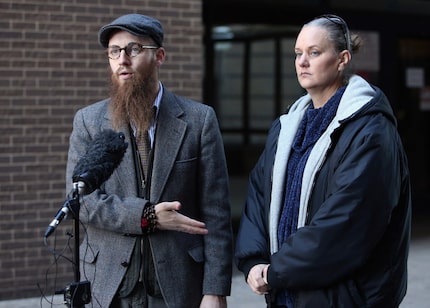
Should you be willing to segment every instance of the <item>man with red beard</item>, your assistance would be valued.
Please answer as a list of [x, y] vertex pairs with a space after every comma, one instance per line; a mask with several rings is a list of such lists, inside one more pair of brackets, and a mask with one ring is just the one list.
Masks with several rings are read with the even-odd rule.
[[[68, 156], [67, 179], [71, 178], [76, 165], [97, 133], [105, 129], [113, 129], [123, 133], [129, 145], [122, 161], [111, 177], [92, 193], [82, 197], [80, 220], [85, 226], [85, 236], [80, 248], [81, 258], [81, 278], [91, 282], [92, 307], [174, 307], [226, 307], [226, 296], [230, 295], [232, 268], [232, 236], [228, 186], [228, 176], [222, 140], [215, 113], [211, 107], [174, 94], [164, 87], [158, 77], [158, 71], [165, 59], [162, 24], [156, 19], [141, 14], [127, 14], [100, 28], [99, 41], [106, 51], [112, 73], [110, 98], [101, 101], [79, 110], [75, 115]], [[149, 144], [149, 159], [144, 158], [146, 152], [140, 149], [146, 138]], [[67, 182], [67, 191], [71, 191], [73, 183]]]

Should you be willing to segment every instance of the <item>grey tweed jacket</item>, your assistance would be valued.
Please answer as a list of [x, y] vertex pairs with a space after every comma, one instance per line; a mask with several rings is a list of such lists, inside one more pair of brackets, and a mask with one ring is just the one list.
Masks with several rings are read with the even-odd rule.
[[[181, 213], [205, 222], [210, 233], [204, 236], [172, 231], [157, 231], [149, 236], [150, 243], [152, 247], [156, 273], [162, 293], [168, 306], [172, 308], [198, 307], [203, 294], [229, 295], [231, 288], [232, 262], [232, 236], [228, 184], [228, 177], [223, 144], [215, 113], [211, 107], [176, 95], [164, 89], [158, 117], [154, 149], [153, 170], [151, 184], [150, 202], [155, 202], [180, 200], [182, 206]], [[142, 210], [146, 200], [138, 197], [138, 188], [137, 177], [129, 130], [124, 127], [123, 132], [129, 145], [122, 162], [109, 179], [99, 189], [88, 195], [82, 197], [80, 219], [85, 227], [84, 237], [80, 247], [81, 261], [81, 280], [89, 280], [91, 284], [92, 298], [91, 307], [108, 308], [129, 266], [135, 241], [140, 239], [141, 231], [140, 225]], [[75, 115], [68, 156], [66, 182], [68, 191], [72, 190], [72, 176], [75, 165], [84, 154], [95, 134], [104, 129], [112, 129], [111, 120], [108, 112], [109, 98], [79, 110]]]

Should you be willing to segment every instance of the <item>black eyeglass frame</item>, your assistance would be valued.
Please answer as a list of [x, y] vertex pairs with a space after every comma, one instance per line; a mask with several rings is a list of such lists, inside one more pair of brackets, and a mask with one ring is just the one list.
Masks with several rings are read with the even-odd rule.
[[[159, 49], [160, 47], [149, 45], [143, 45], [139, 43], [135, 42], [129, 42], [126, 47], [121, 48], [118, 46], [110, 46], [106, 49], [106, 53], [109, 59], [114, 60], [115, 60], [119, 59], [121, 55], [121, 51], [124, 50], [127, 56], [130, 57], [135, 57], [143, 52], [143, 50], [148, 49]], [[132, 52], [132, 48], [136, 47], [134, 46], [138, 46], [140, 49], [138, 53], [133, 55]], [[116, 57], [113, 57], [111, 53], [112, 49], [117, 50], [118, 52]]]
[[340, 17], [336, 15], [330, 14], [325, 14], [318, 17], [317, 18], [317, 19], [324, 18], [328, 20], [338, 26], [340, 26], [345, 39], [346, 43], [347, 50], [351, 52], [352, 53], [351, 41], [351, 37], [349, 29], [347, 23]]

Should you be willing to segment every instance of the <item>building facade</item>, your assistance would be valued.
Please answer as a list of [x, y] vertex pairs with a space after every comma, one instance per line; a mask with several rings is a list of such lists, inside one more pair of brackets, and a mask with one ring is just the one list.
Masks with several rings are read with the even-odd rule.
[[164, 85], [175, 92], [213, 106], [217, 112], [223, 134], [232, 184], [244, 189], [232, 190], [233, 218], [238, 219], [247, 175], [261, 151], [269, 125], [302, 91], [295, 81], [293, 57], [294, 39], [301, 24], [320, 14], [333, 13], [342, 15], [353, 31], [360, 32], [366, 39], [364, 54], [357, 62], [359, 73], [383, 89], [393, 104], [410, 162], [417, 208], [424, 208], [430, 187], [428, 153], [429, 143], [430, 77], [430, 28], [426, 25], [430, 10], [430, 2], [421, 0], [368, 0], [348, 2], [337, 0], [269, 0], [264, 2], [253, 0], [121, 0], [78, 1], [36, 0], [0, 1], [0, 73], [0, 263], [0, 300], [51, 294], [73, 281], [73, 268], [69, 259], [73, 254], [72, 221], [64, 221], [44, 244], [43, 237], [45, 229], [64, 202], [67, 194], [65, 172], [69, 138], [74, 114], [77, 109], [104, 98], [108, 95], [108, 63], [103, 50], [97, 43], [97, 32], [102, 25], [125, 13], [141, 13], [157, 17], [164, 25], [167, 60], [159, 72]]
[[64, 202], [66, 197], [65, 186], [65, 172], [69, 138], [74, 114], [77, 109], [106, 97], [109, 78], [108, 61], [97, 37], [99, 28], [122, 14], [137, 12], [157, 17], [164, 25], [167, 59], [160, 71], [161, 78], [168, 89], [200, 101], [202, 94], [202, 17], [200, 0], [157, 1], [114, 1], [110, 0], [84, 1], [23, 0], [19, 1], [0, 1], [0, 55], [0, 132], [0, 300], [21, 297], [38, 296], [42, 293], [51, 294], [74, 281], [72, 264], [62, 256], [70, 258], [73, 241], [67, 233], [73, 231], [72, 221], [63, 221], [45, 245], [43, 241], [44, 231]]

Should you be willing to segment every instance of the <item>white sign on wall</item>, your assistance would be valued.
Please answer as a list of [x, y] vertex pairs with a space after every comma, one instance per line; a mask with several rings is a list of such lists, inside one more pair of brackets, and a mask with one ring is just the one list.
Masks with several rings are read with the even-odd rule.
[[424, 68], [416, 67], [410, 67], [406, 69], [406, 87], [411, 88], [423, 88], [425, 84], [424, 79], [425, 81], [424, 72]]

